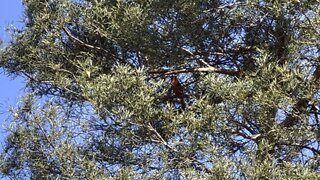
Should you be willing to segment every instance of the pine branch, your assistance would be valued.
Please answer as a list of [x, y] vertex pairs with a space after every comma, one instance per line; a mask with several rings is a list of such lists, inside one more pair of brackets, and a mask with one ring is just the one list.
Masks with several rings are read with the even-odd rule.
[[72, 39], [82, 45], [91, 49], [94, 49], [102, 51], [113, 58], [118, 60], [122, 62], [123, 63], [131, 65], [129, 66], [133, 66], [133, 65], [127, 62], [123, 59], [118, 57], [115, 55], [111, 53], [107, 50], [98, 46], [95, 46], [87, 43], [81, 40], [73, 35], [68, 28], [64, 27], [63, 28], [64, 32]]
[[185, 68], [181, 69], [167, 70], [157, 69], [148, 71], [149, 74], [158, 74], [169, 75], [173, 74], [188, 73], [205, 72], [211, 72], [223, 74], [233, 76], [240, 76], [242, 73], [242, 71], [238, 70], [233, 70], [219, 69], [212, 67], [208, 67], [204, 68]]

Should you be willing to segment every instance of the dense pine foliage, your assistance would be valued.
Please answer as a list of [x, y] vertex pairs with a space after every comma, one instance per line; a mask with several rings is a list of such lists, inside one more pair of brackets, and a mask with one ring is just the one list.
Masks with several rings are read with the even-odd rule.
[[[0, 171], [3, 177], [18, 179], [103, 179], [107, 178], [124, 179], [320, 179], [320, 124], [319, 119], [320, 91], [320, 8], [318, 0], [250, 0], [246, 1], [230, 0], [77, 0], [24, 0], [25, 13], [23, 29], [11, 29], [13, 36], [12, 42], [0, 51], [0, 66], [10, 76], [23, 76], [26, 80], [27, 93], [18, 106], [11, 109], [12, 114], [7, 120], [8, 135], [0, 157]], [[183, 86], [186, 109], [181, 108], [179, 98], [171, 91], [170, 76], [177, 76]]]

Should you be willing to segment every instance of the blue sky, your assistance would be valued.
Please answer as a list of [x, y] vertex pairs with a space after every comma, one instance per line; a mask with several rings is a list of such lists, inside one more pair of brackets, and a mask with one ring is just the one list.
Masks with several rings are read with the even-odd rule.
[[[24, 83], [22, 78], [13, 78], [6, 75], [2, 69], [0, 69], [0, 150], [3, 142], [4, 132], [4, 120], [9, 116], [8, 111], [8, 107], [12, 106], [16, 106], [19, 99], [23, 94]], [[4, 41], [5, 45], [10, 39], [9, 33], [5, 32], [5, 28], [12, 24], [18, 27], [22, 27], [23, 9], [22, 4], [22, 0], [0, 0], [0, 39]]]

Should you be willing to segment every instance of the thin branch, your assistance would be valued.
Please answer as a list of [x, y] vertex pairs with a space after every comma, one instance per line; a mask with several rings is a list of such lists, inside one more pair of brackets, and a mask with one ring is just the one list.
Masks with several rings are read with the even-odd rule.
[[169, 75], [174, 74], [187, 73], [204, 72], [213, 72], [228, 75], [233, 76], [237, 76], [241, 75], [242, 71], [235, 70], [217, 69], [213, 67], [208, 67], [206, 68], [186, 68], [182, 69], [166, 70], [159, 69], [157, 70], [151, 70], [147, 72], [150, 74], [158, 74]]
[[215, 9], [219, 9], [234, 8], [236, 6], [245, 5], [245, 3], [241, 2], [235, 2], [237, 3], [232, 3], [219, 6], [220, 7], [215, 7]]
[[309, 23], [310, 26], [311, 24], [312, 29], [314, 32], [314, 33], [319, 35], [320, 34], [317, 30], [318, 28], [313, 25], [315, 23], [313, 22], [312, 21], [309, 17], [305, 12], [302, 12], [304, 16], [307, 20]]
[[194, 56], [194, 54], [189, 50], [187, 48], [181, 47], [181, 49], [189, 54], [189, 55]]
[[177, 152], [177, 150], [173, 147], [168, 144], [158, 132], [157, 130], [153, 128], [153, 127], [149, 122], [148, 126], [149, 130], [152, 130], [150, 131], [154, 132], [154, 134], [158, 137], [162, 144], [163, 144], [170, 149], [175, 152]]
[[47, 135], [45, 130], [44, 130], [40, 124], [37, 124], [38, 128], [40, 129], [43, 134], [43, 135], [48, 143], [51, 147], [51, 148], [55, 149], [55, 147], [49, 139]]
[[102, 51], [107, 54], [120, 61], [124, 63], [129, 64], [132, 66], [131, 64], [127, 62], [123, 59], [118, 57], [115, 55], [111, 53], [107, 50], [98, 46], [95, 46], [87, 43], [79, 39], [72, 34], [68, 28], [64, 27], [63, 28], [64, 32], [72, 39], [76, 41], [84, 46], [85, 46], [89, 48], [98, 50]]
[[[25, 72], [21, 72], [23, 75], [32, 81], [42, 84], [47, 84], [53, 86], [58, 86], [54, 84], [57, 82], [53, 81], [45, 81], [39, 80], [33, 77]], [[83, 99], [87, 99], [81, 95], [81, 94], [70, 89], [66, 87], [60, 87], [60, 91], [61, 90], [72, 93], [73, 94], [78, 97], [82, 98]]]
[[[289, 115], [281, 124], [284, 127], [291, 127], [296, 124], [299, 118], [299, 115], [303, 113], [303, 112], [307, 110], [308, 105], [311, 100], [310, 98], [302, 98], [297, 101], [293, 108], [294, 112], [290, 114]], [[320, 72], [320, 65], [318, 65], [313, 73], [312, 79], [316, 84], [317, 85], [319, 84]], [[312, 93], [315, 94], [315, 92]]]
[[292, 144], [283, 142], [279, 142], [276, 144], [281, 145], [283, 145], [297, 147], [304, 149], [307, 149], [318, 155], [320, 155], [320, 150], [312, 147], [306, 146], [308, 145], [303, 145], [295, 143]]
[[[207, 67], [212, 68], [214, 68], [212, 66], [203, 59], [201, 58], [199, 58], [200, 62], [201, 62], [207, 66]], [[189, 50], [183, 47], [180, 48], [189, 54], [189, 55], [194, 56], [194, 53], [193, 53]]]
[[40, 83], [52, 84], [56, 82], [54, 81], [41, 81], [37, 79], [36, 79], [27, 73], [22, 71], [21, 70], [22, 75], [23, 75], [27, 78], [33, 81]]

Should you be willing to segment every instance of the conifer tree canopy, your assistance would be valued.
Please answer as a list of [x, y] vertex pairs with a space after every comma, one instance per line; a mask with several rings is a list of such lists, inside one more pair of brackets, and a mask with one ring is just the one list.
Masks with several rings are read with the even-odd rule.
[[[318, 0], [250, 0], [246, 1], [212, 0], [76, 0], [24, 0], [25, 13], [24, 20], [25, 26], [21, 29], [12, 29], [13, 37], [12, 42], [0, 51], [0, 67], [10, 76], [21, 76], [25, 78], [27, 92], [18, 105], [10, 110], [12, 114], [6, 121], [7, 136], [0, 155], [0, 171], [2, 176], [17, 179], [209, 179], [320, 179], [320, 124], [319, 119], [320, 55], [320, 9]], [[183, 89], [174, 92], [170, 80], [175, 75]], [[184, 99], [185, 108], [181, 103]]]

